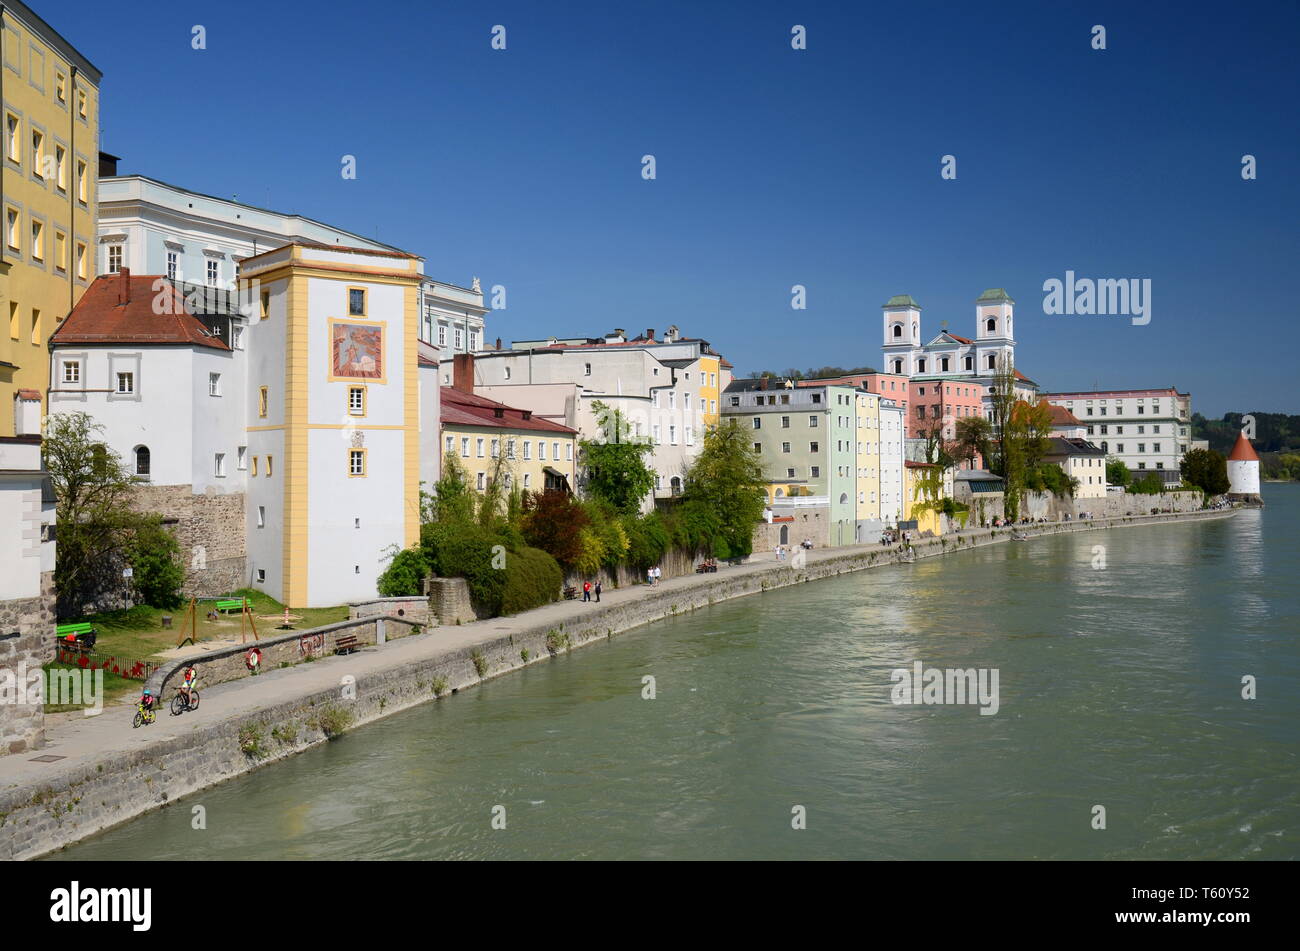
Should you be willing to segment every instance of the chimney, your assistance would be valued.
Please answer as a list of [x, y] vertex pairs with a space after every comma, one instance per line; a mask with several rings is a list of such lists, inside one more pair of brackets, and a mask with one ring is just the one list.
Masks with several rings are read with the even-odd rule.
[[466, 353], [458, 353], [453, 355], [453, 380], [452, 385], [453, 389], [470, 395], [474, 394], [474, 358], [472, 354]]
[[118, 293], [118, 305], [124, 305], [130, 303], [130, 272], [128, 267], [122, 267], [119, 272]]
[[654, 336], [655, 332], [654, 328], [647, 328], [646, 333], [646, 337], [648, 341], [654, 341]]

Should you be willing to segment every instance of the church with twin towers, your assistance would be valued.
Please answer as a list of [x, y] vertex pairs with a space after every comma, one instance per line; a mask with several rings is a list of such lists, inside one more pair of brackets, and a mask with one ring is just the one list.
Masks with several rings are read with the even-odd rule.
[[971, 339], [948, 330], [946, 320], [938, 334], [927, 341], [921, 328], [921, 307], [911, 295], [895, 295], [883, 307], [883, 338], [884, 372], [911, 378], [992, 378], [1000, 366], [1014, 367], [1015, 338], [1013, 321], [1014, 301], [1003, 288], [993, 288], [985, 291], [976, 301], [975, 336]]

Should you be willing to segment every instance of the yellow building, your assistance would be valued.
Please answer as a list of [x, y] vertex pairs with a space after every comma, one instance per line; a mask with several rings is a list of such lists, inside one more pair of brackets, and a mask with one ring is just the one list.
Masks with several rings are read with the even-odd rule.
[[940, 506], [945, 498], [951, 498], [953, 494], [953, 482], [952, 471], [942, 469], [938, 464], [909, 461], [904, 462], [904, 521], [917, 521], [915, 532], [921, 536], [928, 532], [937, 537], [943, 534], [943, 525]]
[[856, 498], [856, 520], [860, 525], [865, 522], [876, 522], [875, 529], [882, 527], [880, 494], [881, 490], [880, 465], [880, 396], [873, 393], [860, 391], [855, 394], [856, 405], [855, 436], [855, 472], [857, 485]]
[[3, 205], [3, 237], [0, 244], [0, 319], [8, 325], [0, 330], [0, 436], [15, 435], [14, 399], [46, 395], [50, 360], [46, 342], [95, 276], [96, 188], [99, 149], [98, 124], [100, 71], [45, 21], [21, 2], [6, 2], [0, 8], [4, 66], [0, 67], [0, 100], [3, 104], [3, 158], [0, 162], [0, 195]]
[[[505, 490], [519, 489], [538, 492], [549, 489], [571, 491], [576, 483], [577, 432], [573, 429], [536, 416], [531, 411], [507, 406], [455, 386], [442, 386], [440, 398], [444, 456], [454, 456], [466, 470], [470, 485], [481, 492], [487, 488], [500, 461]], [[456, 360], [470, 360], [469, 355], [457, 354]]]

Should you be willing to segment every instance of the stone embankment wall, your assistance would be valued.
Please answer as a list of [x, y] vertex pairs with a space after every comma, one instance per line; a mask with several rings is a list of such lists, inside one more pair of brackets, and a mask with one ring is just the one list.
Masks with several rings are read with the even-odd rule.
[[[639, 626], [732, 598], [869, 568], [1009, 541], [1013, 529], [968, 531], [956, 536], [923, 541], [909, 550], [870, 545], [797, 567], [793, 562], [772, 563], [762, 570], [704, 575], [676, 589], [647, 588], [634, 600], [589, 606], [557, 625], [540, 621], [501, 636], [485, 626], [483, 638], [470, 645], [432, 654], [426, 659], [355, 679], [355, 697], [344, 697], [339, 686], [221, 722], [79, 770], [52, 783], [0, 789], [0, 860], [34, 858], [212, 785], [318, 744], [344, 728], [363, 724], [441, 696]], [[1220, 511], [1029, 526], [1022, 531], [1032, 536], [1171, 521], [1223, 518], [1233, 513]]]
[[428, 623], [433, 616], [431, 612], [428, 597], [401, 597], [379, 598], [363, 602], [349, 603], [349, 619], [354, 619], [381, 616], [400, 618], [422, 624]]
[[245, 495], [241, 492], [222, 494], [195, 494], [188, 485], [155, 485], [143, 484], [133, 488], [133, 506], [138, 511], [159, 514], [176, 535], [186, 573], [186, 579], [182, 592], [185, 597], [217, 597], [247, 586]]
[[14, 676], [14, 702], [0, 705], [0, 756], [36, 749], [42, 745], [44, 737], [44, 703], [27, 703], [28, 679], [23, 674], [37, 672], [54, 657], [55, 603], [53, 572], [43, 572], [40, 579], [41, 594], [35, 597], [0, 601], [0, 669]]

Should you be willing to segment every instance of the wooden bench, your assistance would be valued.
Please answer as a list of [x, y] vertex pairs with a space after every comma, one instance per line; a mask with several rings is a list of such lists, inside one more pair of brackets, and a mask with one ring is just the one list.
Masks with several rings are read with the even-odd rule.
[[573, 600], [577, 598], [578, 591], [575, 586], [568, 586], [563, 589], [563, 597], [567, 600]]
[[[82, 653], [87, 653], [92, 649], [97, 639], [97, 634], [90, 622], [78, 622], [59, 625], [56, 626], [56, 647], [63, 649], [75, 648]], [[65, 639], [70, 636], [75, 637], [75, 641], [70, 643]]]
[[348, 634], [337, 637], [336, 641], [335, 654], [349, 654], [358, 650], [359, 646], [356, 635]]
[[696, 573], [712, 573], [717, 571], [717, 567], [716, 563], [705, 562], [697, 566]]
[[222, 612], [233, 610], [242, 610], [247, 603], [246, 599], [231, 599], [229, 600], [218, 600], [215, 605], [215, 610]]

